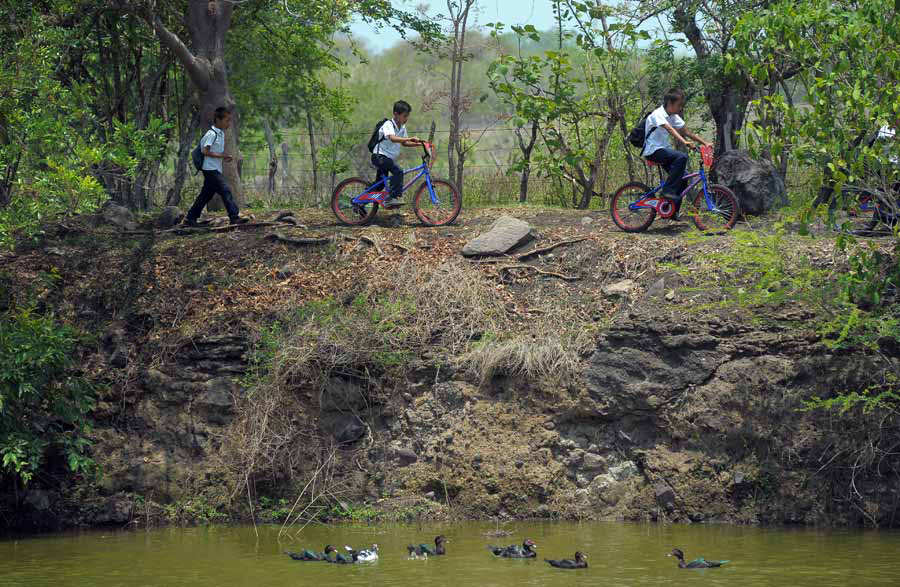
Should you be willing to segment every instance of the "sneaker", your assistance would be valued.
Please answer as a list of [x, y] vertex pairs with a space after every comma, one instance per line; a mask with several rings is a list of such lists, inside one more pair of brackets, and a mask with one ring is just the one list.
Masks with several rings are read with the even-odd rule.
[[230, 225], [236, 225], [245, 224], [249, 222], [249, 219], [241, 217], [237, 217], [235, 218], [231, 218], [229, 222]]
[[401, 206], [405, 204], [401, 197], [388, 197], [384, 203], [384, 208], [392, 208]]

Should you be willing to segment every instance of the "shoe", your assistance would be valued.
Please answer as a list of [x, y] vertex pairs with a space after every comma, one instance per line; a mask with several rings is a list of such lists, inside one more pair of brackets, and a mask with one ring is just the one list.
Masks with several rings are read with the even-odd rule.
[[392, 208], [401, 206], [406, 203], [399, 197], [390, 197], [385, 200], [384, 204], [383, 204], [385, 208]]
[[229, 224], [232, 225], [236, 225], [245, 224], [249, 222], [249, 219], [240, 217], [238, 217], [230, 219]]
[[184, 227], [193, 228], [198, 228], [199, 224], [195, 220], [191, 220], [185, 219], [182, 223], [183, 228]]

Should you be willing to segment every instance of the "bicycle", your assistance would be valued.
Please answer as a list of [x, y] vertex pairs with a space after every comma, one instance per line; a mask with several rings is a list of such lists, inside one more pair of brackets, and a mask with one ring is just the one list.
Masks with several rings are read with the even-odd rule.
[[[849, 219], [857, 223], [863, 223], [864, 227], [853, 232], [872, 232], [880, 223], [890, 229], [900, 222], [900, 184], [887, 191], [873, 188], [851, 186], [847, 186], [842, 189], [841, 194]], [[849, 202], [850, 206], [845, 205]]]
[[[424, 176], [424, 181], [418, 189], [413, 200], [413, 208], [420, 221], [427, 226], [442, 226], [452, 223], [458, 216], [461, 210], [461, 199], [458, 189], [448, 180], [431, 178], [430, 168], [433, 164], [433, 144], [424, 142], [422, 164], [414, 168], [403, 171], [404, 175], [419, 172], [412, 180], [405, 184], [402, 191], [405, 192]], [[379, 207], [383, 206], [390, 194], [387, 188], [388, 175], [372, 184], [358, 177], [349, 178], [341, 182], [334, 190], [331, 204], [332, 210], [340, 223], [352, 226], [366, 225], [372, 221]]]
[[[691, 183], [681, 192], [683, 202], [690, 191], [702, 183], [702, 188], [694, 198], [692, 220], [700, 231], [729, 230], [734, 226], [740, 214], [740, 207], [738, 199], [730, 189], [721, 185], [708, 183], [704, 167], [711, 167], [714, 163], [711, 146], [699, 148], [701, 156], [699, 171], [685, 175], [683, 180]], [[641, 232], [649, 228], [657, 215], [665, 219], [673, 217], [675, 213], [675, 201], [657, 194], [661, 191], [664, 184], [664, 179], [657, 188], [652, 188], [640, 182], [630, 182], [620, 187], [612, 197], [610, 210], [613, 222], [624, 232]], [[659, 167], [656, 163], [645, 159], [645, 163], [650, 167]], [[718, 221], [721, 225], [715, 226]]]

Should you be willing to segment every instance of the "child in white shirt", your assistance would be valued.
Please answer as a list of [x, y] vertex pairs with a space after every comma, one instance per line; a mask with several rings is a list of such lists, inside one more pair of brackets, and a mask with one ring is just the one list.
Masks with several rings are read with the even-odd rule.
[[402, 204], [401, 197], [403, 185], [403, 170], [397, 165], [396, 160], [400, 153], [400, 146], [411, 147], [422, 145], [426, 142], [416, 137], [408, 138], [405, 124], [408, 120], [411, 112], [411, 107], [406, 101], [400, 100], [393, 105], [393, 117], [384, 122], [378, 134], [379, 140], [374, 149], [371, 160], [378, 170], [378, 176], [377, 180], [390, 175], [390, 197], [384, 202], [385, 207], [394, 207]]

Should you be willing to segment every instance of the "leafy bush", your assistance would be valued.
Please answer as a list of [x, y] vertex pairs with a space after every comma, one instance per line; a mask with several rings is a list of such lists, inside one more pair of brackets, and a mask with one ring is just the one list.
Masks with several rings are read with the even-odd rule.
[[85, 454], [91, 442], [85, 437], [90, 431], [89, 417], [94, 405], [94, 394], [91, 386], [73, 371], [73, 352], [78, 341], [77, 333], [70, 327], [57, 323], [52, 316], [42, 316], [29, 309], [0, 314], [0, 428], [0, 474], [13, 475], [24, 484], [28, 483], [46, 462], [51, 453], [60, 453], [73, 473], [92, 471], [95, 463]]

